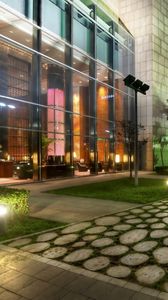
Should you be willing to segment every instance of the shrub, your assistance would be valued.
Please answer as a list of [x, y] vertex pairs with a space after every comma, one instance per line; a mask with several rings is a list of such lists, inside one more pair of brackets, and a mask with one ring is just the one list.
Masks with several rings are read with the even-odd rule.
[[20, 190], [11, 188], [1, 187], [0, 188], [0, 204], [4, 204], [8, 206], [10, 210], [11, 215], [15, 215], [20, 217], [24, 216], [28, 214], [29, 208], [28, 202], [29, 192], [25, 190]]
[[168, 175], [168, 166], [157, 166], [156, 165], [155, 170], [158, 174], [164, 175]]

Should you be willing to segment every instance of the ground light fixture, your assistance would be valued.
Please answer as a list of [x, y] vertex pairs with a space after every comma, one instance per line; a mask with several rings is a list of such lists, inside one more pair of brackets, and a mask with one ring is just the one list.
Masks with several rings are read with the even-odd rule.
[[129, 87], [135, 91], [135, 112], [134, 116], [135, 132], [134, 153], [134, 170], [135, 176], [134, 178], [135, 182], [135, 186], [139, 185], [138, 184], [138, 118], [137, 99], [137, 94], [138, 92], [142, 94], [146, 95], [147, 90], [149, 90], [150, 86], [140, 80], [135, 78], [133, 75], [129, 74], [128, 76], [123, 79], [125, 85]]
[[4, 204], [0, 204], [0, 234], [1, 234], [5, 233], [6, 229], [6, 218], [8, 214], [8, 207]]
[[168, 186], [168, 178], [166, 181], [166, 185]]
[[7, 206], [2, 204], [0, 206], [0, 217], [5, 217], [3, 216], [7, 215], [8, 211]]

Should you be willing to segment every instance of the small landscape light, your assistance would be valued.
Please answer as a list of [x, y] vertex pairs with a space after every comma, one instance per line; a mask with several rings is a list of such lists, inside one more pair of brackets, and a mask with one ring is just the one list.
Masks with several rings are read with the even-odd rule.
[[0, 204], [0, 234], [4, 234], [6, 232], [7, 226], [7, 217], [6, 217], [8, 214], [8, 207], [4, 204]]
[[168, 180], [166, 180], [166, 184], [168, 187]]
[[0, 217], [1, 217], [5, 216], [8, 212], [7, 206], [3, 205], [0, 205]]

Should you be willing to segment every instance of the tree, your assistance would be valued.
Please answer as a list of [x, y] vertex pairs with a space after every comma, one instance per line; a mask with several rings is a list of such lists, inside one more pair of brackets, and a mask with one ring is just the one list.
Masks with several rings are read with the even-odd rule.
[[154, 151], [155, 165], [158, 161], [159, 163], [159, 159], [157, 155], [157, 146], [159, 146], [160, 152], [161, 167], [165, 165], [164, 160], [164, 150], [165, 148], [168, 144], [168, 140], [163, 129], [162, 130], [160, 122], [155, 122], [154, 129], [154, 136], [153, 140], [154, 148], [153, 146]]
[[[127, 149], [128, 156], [129, 168], [130, 174], [130, 178], [132, 178], [133, 165], [132, 158], [134, 154], [134, 150], [135, 136], [135, 125], [133, 121], [128, 121], [122, 121], [121, 123], [122, 131], [123, 129], [124, 142]], [[140, 131], [140, 130], [144, 130], [144, 125], [143, 127], [140, 123], [138, 126], [138, 136]], [[139, 144], [142, 143], [142, 144], [147, 143], [147, 140], [143, 139], [142, 141], [138, 141]]]
[[45, 135], [43, 133], [41, 142], [42, 154], [42, 162], [43, 164], [46, 160], [48, 151], [49, 151], [51, 150], [47, 147], [56, 140], [55, 139], [49, 138]]

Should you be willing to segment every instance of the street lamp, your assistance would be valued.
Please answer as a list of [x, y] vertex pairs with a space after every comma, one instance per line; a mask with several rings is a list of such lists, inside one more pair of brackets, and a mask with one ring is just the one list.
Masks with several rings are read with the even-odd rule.
[[142, 94], [146, 95], [146, 91], [149, 90], [150, 86], [140, 80], [135, 78], [135, 77], [130, 74], [125, 78], [123, 80], [125, 84], [125, 85], [131, 88], [135, 91], [135, 135], [134, 152], [134, 166], [135, 178], [134, 176], [135, 182], [135, 186], [139, 185], [138, 184], [138, 125], [137, 118], [138, 120], [137, 107], [137, 94], [138, 92]]

